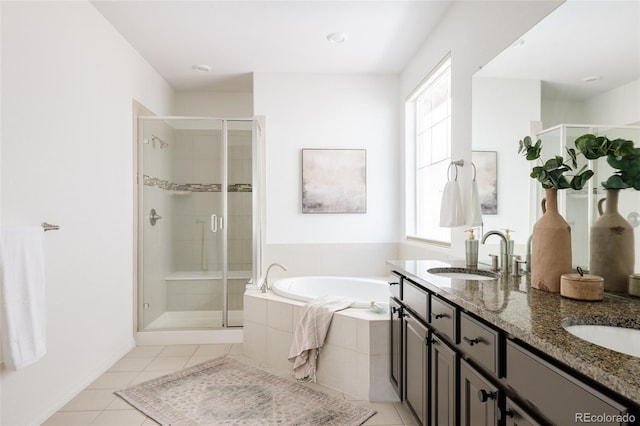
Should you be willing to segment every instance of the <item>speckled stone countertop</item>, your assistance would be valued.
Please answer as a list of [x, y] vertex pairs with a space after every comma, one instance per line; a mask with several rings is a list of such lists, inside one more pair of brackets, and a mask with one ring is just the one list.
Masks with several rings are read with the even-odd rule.
[[605, 300], [598, 302], [585, 302], [564, 298], [558, 293], [551, 293], [531, 288], [527, 276], [502, 278], [490, 281], [453, 279], [428, 273], [431, 268], [455, 266], [444, 261], [391, 261], [387, 262], [393, 269], [433, 292], [486, 320], [514, 337], [519, 339], [640, 405], [640, 358], [613, 351], [578, 338], [565, 330], [562, 325], [585, 324], [614, 325], [640, 329], [640, 301], [605, 294]]

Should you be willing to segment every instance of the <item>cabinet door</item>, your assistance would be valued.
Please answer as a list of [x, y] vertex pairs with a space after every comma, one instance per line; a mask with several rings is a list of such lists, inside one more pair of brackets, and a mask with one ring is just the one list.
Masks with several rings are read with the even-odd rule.
[[419, 420], [419, 424], [424, 425], [428, 424], [428, 386], [428, 332], [427, 328], [411, 315], [407, 313], [405, 320], [405, 369], [404, 373], [405, 385], [405, 397], [407, 403]]
[[460, 396], [461, 400], [460, 415], [460, 424], [464, 426], [470, 426], [497, 425], [499, 416], [498, 401], [499, 399], [498, 388], [462, 359], [460, 361]]
[[535, 420], [527, 413], [525, 409], [521, 407], [509, 398], [507, 398], [506, 403], [505, 415], [506, 421], [506, 426], [540, 426], [542, 425]]
[[453, 426], [457, 423], [455, 417], [456, 409], [455, 405], [456, 399], [456, 368], [457, 354], [446, 344], [439, 338], [432, 333], [431, 347], [431, 424], [435, 426]]
[[402, 345], [403, 347], [402, 328], [403, 307], [394, 298], [390, 298], [390, 318], [391, 327], [390, 331], [391, 341], [391, 359], [390, 380], [392, 385], [396, 391], [400, 400], [404, 399], [402, 372], [403, 367], [402, 362], [403, 356]]

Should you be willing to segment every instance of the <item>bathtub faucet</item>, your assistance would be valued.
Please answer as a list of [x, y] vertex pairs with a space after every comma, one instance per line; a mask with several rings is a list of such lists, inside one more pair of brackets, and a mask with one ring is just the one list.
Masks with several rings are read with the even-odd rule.
[[260, 290], [263, 294], [264, 293], [268, 290], [270, 290], [270, 287], [268, 283], [268, 279], [269, 273], [272, 267], [277, 266], [281, 268], [285, 271], [289, 270], [283, 265], [279, 263], [271, 263], [267, 269], [264, 280], [261, 286], [260, 285]]

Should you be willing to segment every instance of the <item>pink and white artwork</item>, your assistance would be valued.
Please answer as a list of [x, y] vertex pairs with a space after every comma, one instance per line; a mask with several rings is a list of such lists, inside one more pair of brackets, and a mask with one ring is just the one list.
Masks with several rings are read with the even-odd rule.
[[366, 150], [362, 149], [302, 149], [302, 213], [366, 213]]

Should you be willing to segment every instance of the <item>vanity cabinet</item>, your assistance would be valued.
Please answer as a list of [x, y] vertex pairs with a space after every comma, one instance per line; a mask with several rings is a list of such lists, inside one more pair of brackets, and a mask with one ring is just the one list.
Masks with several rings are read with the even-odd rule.
[[399, 284], [395, 284], [390, 303], [391, 327], [391, 379], [400, 397], [410, 408], [421, 425], [500, 425], [565, 425], [584, 422], [591, 413], [607, 416], [612, 422], [599, 424], [629, 424], [627, 419], [638, 420], [638, 407], [609, 391], [588, 378], [581, 378], [569, 368], [528, 346], [475, 314], [445, 299], [441, 292], [437, 294], [418, 284], [408, 277], [400, 275]]
[[[628, 407], [605, 395], [596, 389], [548, 362], [516, 342], [509, 340], [506, 345], [506, 384], [522, 399], [527, 401], [551, 423], [560, 425], [576, 423], [586, 415], [593, 413], [608, 416], [614, 420], [618, 415], [622, 419], [629, 411]], [[621, 424], [620, 421], [605, 423], [601, 422], [597, 424]], [[535, 382], [537, 386], [530, 386]]]
[[430, 389], [431, 401], [430, 407], [431, 411], [430, 416], [432, 425], [445, 426], [455, 426], [456, 422], [456, 413], [457, 363], [458, 357], [457, 352], [453, 349], [443, 340], [433, 333], [430, 341], [431, 345], [430, 357], [431, 377]]
[[464, 426], [481, 426], [498, 425], [500, 410], [498, 405], [500, 397], [499, 389], [468, 363], [463, 358], [460, 362], [460, 424]]
[[429, 330], [415, 317], [409, 311], [404, 316], [405, 357], [405, 383], [406, 401], [422, 425], [428, 424], [428, 393], [429, 389], [428, 382], [429, 336]]

